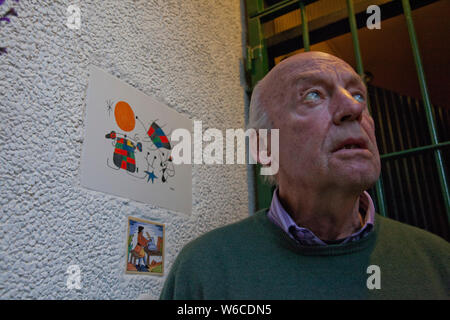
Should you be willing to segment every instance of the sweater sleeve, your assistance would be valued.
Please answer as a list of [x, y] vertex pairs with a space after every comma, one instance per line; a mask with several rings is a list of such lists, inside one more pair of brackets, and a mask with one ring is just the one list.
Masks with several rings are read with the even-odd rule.
[[198, 276], [199, 268], [189, 249], [189, 246], [188, 246], [182, 250], [176, 259], [172, 267], [166, 280], [160, 296], [160, 300], [196, 300], [203, 299], [202, 288], [200, 277]]

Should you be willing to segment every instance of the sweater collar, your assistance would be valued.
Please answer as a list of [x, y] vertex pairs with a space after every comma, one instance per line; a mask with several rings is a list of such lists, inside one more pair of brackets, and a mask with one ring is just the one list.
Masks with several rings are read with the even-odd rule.
[[[273, 194], [272, 202], [267, 214], [268, 219], [279, 227], [292, 239], [302, 246], [325, 246], [330, 245], [330, 242], [325, 242], [315, 235], [311, 230], [297, 225], [281, 204], [278, 195], [278, 188], [276, 188]], [[365, 190], [361, 195], [359, 201], [359, 210], [364, 223], [363, 227], [346, 238], [333, 242], [333, 244], [343, 244], [356, 241], [367, 236], [372, 231], [374, 224], [375, 210], [373, 202], [369, 194]]]
[[258, 211], [253, 215], [257, 222], [266, 230], [266, 235], [267, 235], [282, 248], [294, 251], [301, 255], [314, 256], [330, 256], [351, 254], [373, 246], [377, 240], [380, 227], [380, 218], [376, 213], [374, 219], [373, 230], [366, 236], [355, 241], [348, 242], [343, 244], [331, 244], [324, 246], [318, 246], [304, 245], [293, 239], [285, 232], [268, 218], [268, 214], [269, 208]]

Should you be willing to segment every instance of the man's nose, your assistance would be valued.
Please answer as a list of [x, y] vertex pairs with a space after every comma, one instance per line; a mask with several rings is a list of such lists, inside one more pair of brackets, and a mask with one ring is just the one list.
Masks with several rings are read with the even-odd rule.
[[346, 122], [353, 121], [361, 121], [363, 112], [366, 105], [366, 103], [362, 103], [356, 100], [349, 91], [341, 87], [335, 94], [333, 98], [334, 109], [333, 120], [334, 124], [340, 125]]

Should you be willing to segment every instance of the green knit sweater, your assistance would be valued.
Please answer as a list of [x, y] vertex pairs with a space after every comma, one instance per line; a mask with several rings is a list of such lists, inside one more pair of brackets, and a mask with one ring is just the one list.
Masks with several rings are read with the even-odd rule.
[[[375, 219], [375, 228], [367, 237], [352, 243], [322, 247], [303, 247], [298, 245], [267, 218], [265, 210], [241, 221], [212, 231], [191, 242], [183, 248], [170, 271], [161, 295], [160, 299], [418, 299], [450, 299], [450, 244], [443, 239], [420, 229], [377, 215]], [[378, 276], [380, 288], [369, 289], [366, 282], [376, 283], [373, 277]], [[372, 265], [378, 266], [380, 272], [375, 272], [367, 268]]]

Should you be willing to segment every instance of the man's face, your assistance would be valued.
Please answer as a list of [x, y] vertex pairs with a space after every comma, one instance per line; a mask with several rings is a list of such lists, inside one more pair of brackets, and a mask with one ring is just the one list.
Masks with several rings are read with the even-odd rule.
[[279, 128], [280, 140], [279, 160], [280, 164], [278, 180], [281, 189], [301, 184], [304, 188], [321, 191], [329, 191], [336, 187], [359, 192], [372, 186], [378, 178], [380, 171], [380, 162], [374, 130], [374, 122], [368, 112], [366, 102], [366, 89], [360, 78], [349, 65], [335, 57], [317, 52], [311, 52], [293, 57], [283, 62], [271, 76], [266, 84], [267, 92], [265, 102], [273, 128]]

